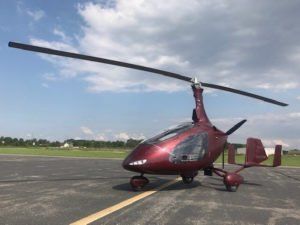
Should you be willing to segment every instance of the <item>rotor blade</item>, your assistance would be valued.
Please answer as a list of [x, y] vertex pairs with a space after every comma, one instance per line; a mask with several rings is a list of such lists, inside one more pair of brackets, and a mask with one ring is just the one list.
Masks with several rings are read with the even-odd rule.
[[207, 87], [217, 89], [234, 93], [250, 97], [264, 101], [270, 103], [275, 104], [281, 106], [287, 106], [288, 104], [281, 102], [268, 98], [258, 95], [243, 91], [227, 87], [213, 84], [201, 82], [201, 84], [203, 87]]
[[31, 45], [13, 42], [9, 42], [8, 46], [11, 47], [25, 50], [30, 51], [49, 54], [54, 55], [61, 56], [78, 59], [102, 63], [124, 67], [154, 73], [174, 78], [189, 82], [191, 82], [192, 78], [175, 73], [170, 72], [153, 68], [142, 66], [134, 64], [117, 61], [109, 59], [102, 58], [91, 56], [64, 51], [56, 50], [48, 48]]

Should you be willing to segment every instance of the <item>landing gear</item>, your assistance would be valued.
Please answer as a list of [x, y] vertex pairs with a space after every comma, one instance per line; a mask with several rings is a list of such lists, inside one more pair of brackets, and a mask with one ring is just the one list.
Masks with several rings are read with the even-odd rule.
[[232, 192], [236, 192], [240, 184], [243, 183], [243, 177], [241, 175], [234, 173], [228, 173], [224, 175], [223, 181], [224, 183], [227, 191]]
[[181, 175], [183, 183], [188, 184], [192, 183], [194, 179], [195, 175], [196, 177], [198, 173], [198, 171], [188, 171], [190, 172], [186, 172], [182, 174]]
[[226, 186], [226, 190], [230, 192], [236, 192], [239, 186], [239, 185], [232, 186], [230, 185], [224, 185]]
[[192, 183], [194, 179], [194, 177], [188, 177], [182, 176], [182, 179], [183, 183], [188, 184]]
[[213, 176], [213, 172], [212, 167], [206, 167], [208, 168], [204, 168], [204, 175], [207, 176]]
[[212, 171], [216, 174], [221, 177], [223, 177], [223, 182], [225, 186], [227, 191], [232, 192], [236, 192], [240, 184], [242, 184], [244, 181], [243, 177], [237, 173], [242, 170], [241, 169], [234, 172], [233, 173], [225, 171], [221, 169], [217, 168], [212, 168]]
[[134, 191], [138, 191], [143, 190], [141, 189], [149, 183], [149, 180], [145, 177], [142, 175], [138, 176], [133, 176], [130, 181], [130, 184], [132, 188]]

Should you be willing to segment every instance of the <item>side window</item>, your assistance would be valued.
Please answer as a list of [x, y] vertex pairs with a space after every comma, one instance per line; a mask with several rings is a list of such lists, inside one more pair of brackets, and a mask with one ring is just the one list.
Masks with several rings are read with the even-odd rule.
[[181, 163], [189, 161], [197, 161], [202, 159], [207, 151], [208, 147], [208, 134], [206, 133], [199, 133], [201, 134], [196, 134], [188, 137], [182, 142], [177, 145], [170, 156], [169, 160], [173, 163]]

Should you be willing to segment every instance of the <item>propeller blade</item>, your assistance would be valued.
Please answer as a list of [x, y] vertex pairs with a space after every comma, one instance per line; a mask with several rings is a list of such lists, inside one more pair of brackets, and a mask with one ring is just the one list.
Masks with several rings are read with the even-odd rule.
[[233, 133], [243, 125], [247, 120], [243, 120], [241, 121], [235, 125], [226, 132], [226, 135], [231, 135]]
[[227, 87], [213, 84], [201, 82], [201, 85], [204, 87], [212, 88], [217, 89], [234, 93], [250, 97], [264, 101], [270, 103], [275, 104], [281, 106], [287, 106], [288, 104], [281, 102], [268, 98], [258, 95], [243, 91]]
[[191, 77], [184, 76], [179, 74], [166, 71], [148, 67], [143, 66], [119, 61], [91, 56], [64, 51], [56, 50], [48, 48], [31, 45], [13, 42], [9, 42], [8, 46], [11, 47], [20, 49], [30, 51], [49, 54], [52, 55], [61, 56], [78, 59], [90, 61], [107, 64], [134, 69], [149, 72], [158, 74], [178, 79], [189, 82], [193, 81]]

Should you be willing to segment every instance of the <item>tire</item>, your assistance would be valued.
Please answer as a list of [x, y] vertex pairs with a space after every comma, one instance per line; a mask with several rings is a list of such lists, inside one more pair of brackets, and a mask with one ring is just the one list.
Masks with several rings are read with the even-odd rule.
[[[141, 191], [145, 186], [146, 185], [150, 182], [149, 181], [146, 177], [140, 176], [135, 176], [131, 178], [130, 182], [131, 188], [132, 186], [133, 191]], [[135, 182], [135, 181], [139, 181], [140, 182]]]
[[238, 186], [234, 186], [226, 185], [226, 190], [230, 192], [236, 192], [238, 188]]
[[188, 184], [192, 183], [194, 178], [195, 177], [188, 177], [182, 176], [182, 179], [183, 183]]

